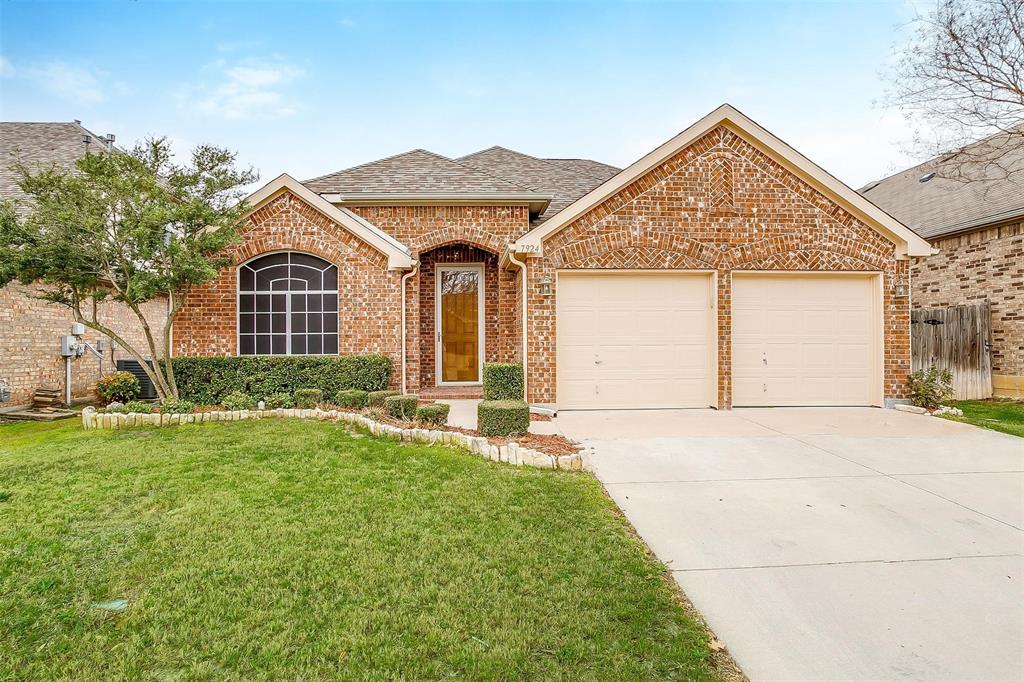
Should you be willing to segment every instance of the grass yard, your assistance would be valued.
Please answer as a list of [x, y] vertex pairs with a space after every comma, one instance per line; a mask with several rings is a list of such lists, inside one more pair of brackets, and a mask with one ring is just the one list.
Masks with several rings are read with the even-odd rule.
[[956, 401], [949, 403], [965, 412], [963, 417], [942, 416], [947, 418], [1014, 435], [1024, 437], [1024, 402], [1007, 400], [972, 400], [968, 401]]
[[[278, 420], [85, 433], [76, 420], [49, 424], [0, 424], [0, 670], [4, 679], [307, 679], [607, 679], [713, 679], [706, 631], [688, 619], [668, 581], [590, 475], [512, 468], [445, 448], [396, 444], [348, 432], [336, 424]], [[97, 604], [127, 599], [124, 610], [105, 610]]]

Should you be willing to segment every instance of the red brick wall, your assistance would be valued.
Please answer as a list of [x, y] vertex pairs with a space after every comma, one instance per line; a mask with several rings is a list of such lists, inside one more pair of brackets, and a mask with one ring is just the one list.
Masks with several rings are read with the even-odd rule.
[[[387, 353], [394, 361], [393, 385], [400, 385], [401, 272], [388, 272], [384, 256], [287, 192], [252, 213], [242, 234], [242, 241], [230, 250], [235, 265], [225, 269], [217, 279], [191, 293], [174, 327], [177, 355], [232, 355], [236, 353], [236, 266], [260, 254], [277, 250], [297, 250], [321, 257], [339, 266], [339, 350], [340, 354]], [[514, 356], [518, 337], [513, 308], [515, 274], [497, 269], [497, 257], [510, 242], [528, 230], [527, 207], [491, 206], [439, 206], [417, 207], [375, 206], [352, 209], [377, 226], [393, 235], [423, 260], [422, 270], [407, 283], [407, 378], [410, 391], [434, 385], [434, 292], [433, 265], [438, 262], [486, 262], [486, 360], [497, 362]]]
[[915, 259], [913, 267], [913, 307], [943, 307], [990, 299], [992, 306], [992, 356], [994, 383], [999, 384], [997, 377], [1024, 377], [1024, 223], [1020, 222], [983, 229], [930, 242], [942, 252], [926, 259]]
[[236, 354], [236, 317], [237, 265], [258, 255], [279, 250], [293, 250], [313, 254], [337, 265], [339, 269], [339, 353], [344, 354], [383, 353], [392, 357], [396, 371], [393, 382], [400, 380], [396, 369], [400, 366], [400, 273], [388, 271], [386, 257], [286, 191], [252, 214], [242, 232], [242, 240], [229, 250], [235, 265], [224, 269], [217, 279], [191, 292], [175, 324], [175, 355], [223, 356]]
[[543, 257], [529, 260], [530, 352], [530, 398], [535, 402], [556, 402], [555, 295], [541, 296], [539, 282], [549, 280], [554, 290], [557, 270], [583, 268], [649, 269], [666, 268], [713, 270], [718, 273], [719, 408], [731, 407], [731, 271], [736, 270], [817, 270], [880, 271], [883, 275], [885, 354], [883, 383], [885, 397], [903, 397], [910, 364], [908, 298], [895, 298], [894, 284], [908, 282], [910, 262], [895, 260], [895, 245], [725, 127], [716, 128], [546, 240]]
[[412, 278], [407, 308], [409, 313], [407, 375], [410, 391], [433, 386], [435, 377], [434, 326], [434, 265], [439, 262], [486, 262], [485, 361], [512, 361], [518, 351], [519, 335], [515, 306], [517, 276], [515, 272], [497, 269], [497, 260], [507, 245], [529, 230], [529, 214], [526, 206], [365, 206], [350, 209], [407, 246], [422, 263], [419, 274]]
[[[60, 355], [60, 336], [68, 334], [75, 318], [67, 308], [40, 300], [41, 286], [12, 283], [0, 290], [0, 377], [12, 385], [12, 401], [0, 403], [0, 407], [29, 404], [36, 388], [43, 386], [58, 387], [63, 393], [65, 386], [65, 361]], [[138, 350], [148, 356], [148, 347], [137, 316], [123, 305], [107, 303], [99, 308], [99, 320], [120, 334]], [[95, 384], [100, 375], [98, 360], [87, 351], [83, 357], [72, 359], [72, 395], [74, 399], [94, 397]], [[161, 299], [145, 304], [141, 309], [154, 330], [162, 329], [166, 314], [166, 301]], [[88, 329], [84, 339], [95, 345], [101, 334]], [[120, 348], [112, 357], [116, 360], [131, 357]], [[103, 365], [104, 372], [112, 371], [114, 364], [106, 360]]]

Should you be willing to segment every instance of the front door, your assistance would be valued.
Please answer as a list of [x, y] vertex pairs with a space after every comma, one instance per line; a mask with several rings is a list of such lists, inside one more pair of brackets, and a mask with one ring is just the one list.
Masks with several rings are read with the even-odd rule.
[[437, 345], [436, 360], [438, 384], [480, 384], [483, 353], [483, 311], [484, 292], [483, 269], [482, 265], [438, 265], [436, 276], [436, 306]]

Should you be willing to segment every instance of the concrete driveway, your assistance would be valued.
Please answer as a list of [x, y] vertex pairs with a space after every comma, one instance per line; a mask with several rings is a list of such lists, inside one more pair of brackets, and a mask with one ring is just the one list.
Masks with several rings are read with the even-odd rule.
[[564, 412], [556, 420], [561, 432], [588, 445], [588, 461], [620, 507], [753, 680], [896, 679], [933, 680], [1022, 680], [1024, 676], [1024, 449], [1023, 439], [931, 417], [870, 408], [780, 408], [706, 411]]

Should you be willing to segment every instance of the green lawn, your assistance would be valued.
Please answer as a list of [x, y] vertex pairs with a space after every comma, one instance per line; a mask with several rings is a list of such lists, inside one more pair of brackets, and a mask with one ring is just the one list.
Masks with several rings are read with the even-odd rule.
[[971, 401], [954, 401], [951, 405], [960, 408], [964, 413], [964, 417], [955, 417], [942, 415], [949, 419], [964, 422], [1018, 436], [1024, 437], [1024, 402], [1005, 400], [975, 400]]
[[[686, 616], [660, 566], [651, 560], [591, 475], [512, 468], [445, 448], [396, 444], [350, 433], [336, 424], [278, 420], [85, 433], [76, 422], [0, 425], [0, 670], [4, 679], [238, 679], [566, 679], [713, 679], [706, 633]], [[102, 610], [97, 603], [127, 599], [124, 611]]]

